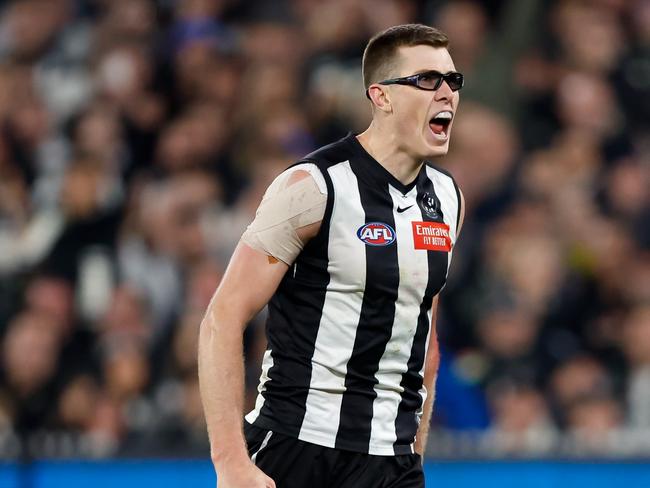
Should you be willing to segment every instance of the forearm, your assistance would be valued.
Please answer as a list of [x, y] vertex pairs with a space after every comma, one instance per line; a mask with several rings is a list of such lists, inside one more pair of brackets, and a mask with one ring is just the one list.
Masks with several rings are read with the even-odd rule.
[[[242, 427], [244, 395], [243, 332], [246, 324], [269, 300], [289, 267], [275, 259], [273, 263], [268, 256], [240, 243], [234, 253], [218, 289], [213, 297], [200, 327], [198, 364], [201, 395], [211, 447], [211, 457], [219, 479], [219, 486], [261, 488], [276, 488], [273, 480], [255, 466], [249, 458]], [[251, 287], [251, 279], [254, 275], [255, 283]]]
[[440, 361], [440, 354], [435, 325], [437, 313], [437, 296], [432, 307], [432, 328], [427, 349], [423, 384], [426, 389], [427, 395], [423, 407], [422, 417], [416, 434], [415, 451], [423, 457], [426, 447], [433, 407], [435, 400], [435, 393], [436, 382]]
[[237, 324], [218, 323], [223, 320], [214, 310], [212, 303], [201, 325], [199, 344], [199, 378], [201, 394], [211, 447], [211, 456], [216, 468], [233, 460], [247, 459], [247, 449], [242, 430], [244, 387], [244, 377], [242, 327]]
[[426, 448], [430, 425], [434, 401], [435, 401], [435, 385], [436, 375], [434, 375], [430, 385], [427, 385], [427, 390], [428, 392], [426, 400], [423, 407], [423, 411], [419, 426], [416, 434], [415, 447], [414, 445], [415, 452], [423, 456]]

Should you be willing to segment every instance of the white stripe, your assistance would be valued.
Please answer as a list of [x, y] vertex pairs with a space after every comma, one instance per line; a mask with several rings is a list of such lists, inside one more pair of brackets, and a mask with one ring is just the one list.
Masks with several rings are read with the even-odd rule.
[[267, 445], [273, 433], [272, 431], [268, 431], [260, 446], [260, 448], [251, 456], [251, 460], [254, 464], [256, 463], [256, 459], [258, 455]]
[[[450, 229], [450, 237], [452, 241], [452, 250], [448, 254], [447, 268], [446, 275], [448, 274], [453, 252], [453, 245], [455, 244], [457, 236], [457, 220], [459, 205], [458, 199], [453, 181], [449, 176], [429, 166], [426, 168], [428, 176], [434, 184], [434, 189], [437, 196], [440, 201], [444, 222], [448, 224]], [[424, 377], [426, 362], [426, 358], [428, 353], [431, 334], [436, 324], [432, 322], [432, 310], [428, 309], [427, 314], [430, 325], [425, 344], [425, 360], [419, 373]], [[422, 398], [422, 403], [420, 408], [417, 413], [418, 418], [422, 415], [424, 404], [429, 393], [423, 383], [419, 393]]]
[[245, 417], [248, 422], [252, 424], [257, 419], [264, 404], [265, 400], [262, 394], [266, 389], [265, 385], [269, 378], [268, 374], [269, 370], [273, 365], [273, 359], [271, 350], [267, 349], [264, 354], [262, 364], [262, 369], [260, 377], [260, 382], [258, 388], [258, 394], [256, 400], [255, 408]]
[[328, 271], [331, 278], [325, 297], [312, 360], [312, 371], [309, 393], [306, 402], [306, 409], [298, 439], [334, 448], [340, 419], [340, 413], [348, 361], [351, 356], [356, 336], [356, 327], [350, 327], [350, 323], [358, 324], [365, 286], [366, 273], [365, 244], [355, 236], [358, 229], [365, 224], [365, 216], [361, 203], [357, 181], [348, 161], [333, 166], [328, 169], [335, 195], [329, 232], [329, 254]]
[[440, 201], [444, 222], [449, 225], [450, 231], [450, 236], [452, 243], [452, 249], [448, 254], [446, 278], [451, 264], [453, 251], [457, 236], [457, 222], [459, 202], [453, 181], [449, 176], [427, 165], [427, 174], [434, 184], [434, 190]]
[[[417, 327], [420, 308], [428, 281], [428, 260], [426, 250], [415, 250], [411, 221], [422, 221], [422, 215], [416, 200], [417, 196], [417, 188], [413, 188], [405, 197], [397, 190], [389, 185], [390, 194], [393, 201], [393, 214], [395, 222], [395, 229], [398, 239], [396, 244], [399, 270], [399, 284], [391, 337], [387, 344], [375, 377], [379, 383], [374, 387], [378, 397], [374, 400], [369, 453], [378, 454], [377, 449], [381, 448], [383, 453], [387, 445], [391, 445], [396, 441], [395, 423], [403, 389], [401, 385], [402, 375], [406, 372]], [[397, 212], [398, 207], [404, 208], [413, 205], [405, 211]]]
[[434, 189], [437, 196], [441, 203], [441, 208], [444, 218], [445, 223], [449, 224], [450, 230], [450, 236], [455, 243], [457, 232], [458, 199], [452, 179], [447, 175], [438, 171], [434, 168], [427, 166], [427, 174], [434, 184]]

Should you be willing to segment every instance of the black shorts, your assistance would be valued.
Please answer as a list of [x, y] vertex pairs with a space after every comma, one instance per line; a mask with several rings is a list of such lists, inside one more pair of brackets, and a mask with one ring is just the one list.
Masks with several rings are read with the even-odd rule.
[[389, 456], [379, 456], [341, 450], [317, 445], [278, 433], [262, 429], [245, 422], [244, 429], [249, 455], [256, 465], [276, 482], [276, 488], [424, 488], [424, 477], [419, 454], [412, 454]]

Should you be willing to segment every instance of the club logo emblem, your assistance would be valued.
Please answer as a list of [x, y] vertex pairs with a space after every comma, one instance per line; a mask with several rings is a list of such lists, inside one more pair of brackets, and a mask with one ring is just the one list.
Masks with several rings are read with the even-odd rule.
[[427, 216], [433, 219], [436, 219], [440, 217], [439, 202], [435, 196], [427, 192], [423, 194], [419, 200], [419, 204], [421, 208]]

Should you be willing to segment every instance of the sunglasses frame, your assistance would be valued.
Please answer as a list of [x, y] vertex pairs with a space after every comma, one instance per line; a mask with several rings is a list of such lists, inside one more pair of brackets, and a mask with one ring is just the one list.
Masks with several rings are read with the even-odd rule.
[[[418, 89], [428, 91], [435, 91], [439, 89], [443, 81], [446, 81], [452, 91], [457, 91], [463, 88], [464, 84], [464, 77], [462, 73], [450, 71], [451, 72], [443, 73], [433, 70], [424, 72], [404, 77], [389, 79], [377, 82], [377, 84], [384, 85], [398, 84], [403, 85], [412, 86]], [[430, 76], [435, 74], [438, 78], [438, 79], [433, 88], [425, 88], [419, 85], [418, 83], [421, 78], [425, 76]], [[453, 89], [450, 83], [450, 79], [460, 74], [460, 85], [457, 89]], [[365, 95], [369, 98], [368, 88]]]

